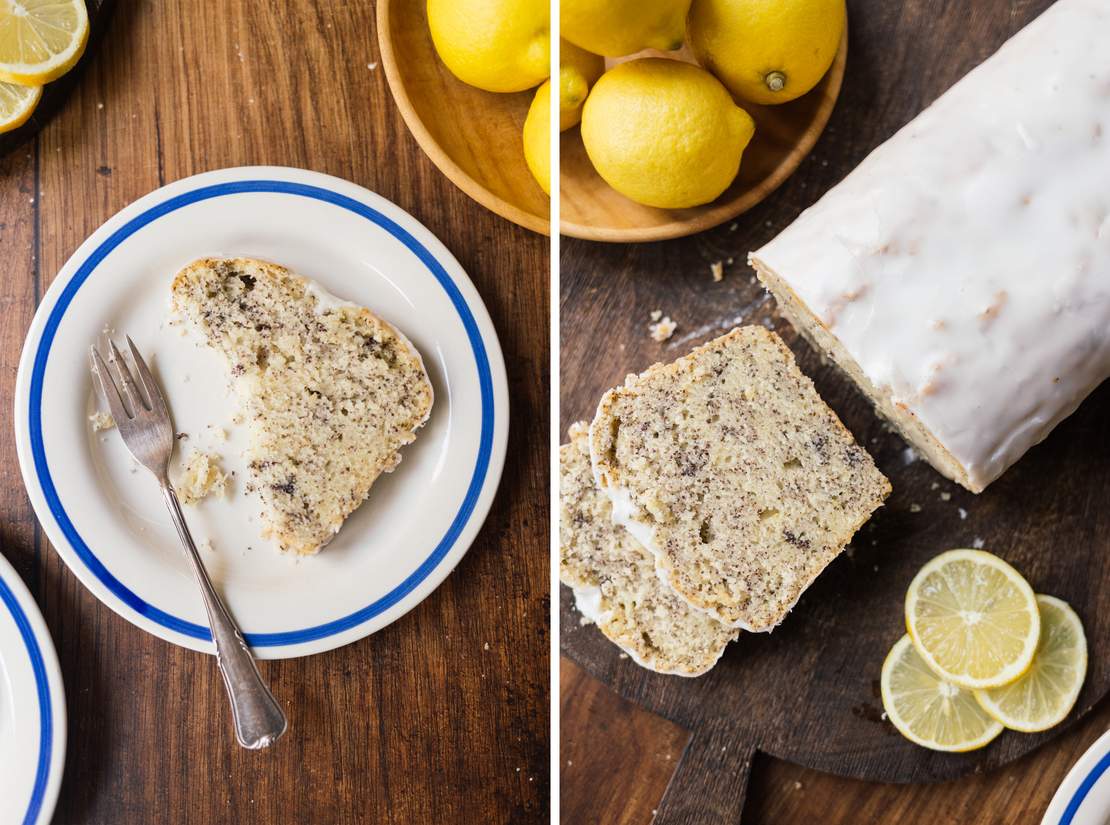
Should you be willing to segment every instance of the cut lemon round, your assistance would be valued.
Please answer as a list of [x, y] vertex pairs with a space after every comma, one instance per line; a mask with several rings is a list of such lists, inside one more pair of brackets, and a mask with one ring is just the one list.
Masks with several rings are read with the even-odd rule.
[[943, 680], [934, 673], [918, 653], [907, 634], [894, 645], [883, 664], [880, 684], [882, 701], [887, 717], [901, 734], [914, 743], [934, 750], [954, 752], [970, 751], [985, 746], [1003, 731], [1003, 726], [980, 707], [973, 693]]
[[27, 121], [36, 107], [42, 95], [42, 86], [23, 86], [0, 82], [0, 133], [11, 131], [17, 128]]
[[996, 689], [975, 691], [975, 697], [986, 712], [1006, 727], [1023, 732], [1036, 732], [1049, 729], [1063, 720], [1074, 706], [1085, 678], [1087, 665], [1087, 644], [1080, 619], [1066, 602], [1051, 596], [1036, 595], [1041, 621], [1040, 641], [1031, 666], [1024, 674], [1011, 684]]
[[84, 0], [0, 0], [0, 81], [29, 86], [40, 86], [61, 76], [75, 65], [83, 52], [89, 32], [89, 22]]
[[1039, 640], [1040, 618], [1034, 591], [1015, 569], [997, 556], [981, 550], [957, 549], [942, 553], [924, 566], [910, 584], [905, 603], [906, 626], [915, 648], [928, 665], [942, 678], [958, 686], [974, 690], [999, 687], [1014, 681], [1030, 667]]

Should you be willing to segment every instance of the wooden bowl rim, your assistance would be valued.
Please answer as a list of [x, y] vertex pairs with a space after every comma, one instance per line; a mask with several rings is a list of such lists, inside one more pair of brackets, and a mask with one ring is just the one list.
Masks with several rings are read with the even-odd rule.
[[393, 98], [408, 128], [420, 147], [438, 169], [456, 186], [472, 199], [502, 217], [527, 229], [546, 235], [550, 235], [550, 220], [539, 217], [513, 204], [492, 192], [459, 166], [441, 147], [424, 124], [408, 94], [394, 53], [389, 23], [391, 7], [391, 0], [379, 0], [376, 11], [380, 57]]
[[593, 241], [608, 242], [638, 243], [673, 239], [688, 236], [717, 226], [744, 213], [764, 200], [798, 169], [802, 161], [812, 150], [827, 125], [840, 93], [846, 66], [848, 46], [848, 29], [846, 24], [838, 53], [825, 76], [815, 89], [807, 93], [822, 92], [824, 99], [815, 112], [812, 123], [776, 170], [756, 186], [743, 192], [738, 198], [722, 203], [715, 203], [696, 216], [685, 220], [677, 220], [651, 227], [606, 228], [560, 220], [560, 233], [570, 237]]

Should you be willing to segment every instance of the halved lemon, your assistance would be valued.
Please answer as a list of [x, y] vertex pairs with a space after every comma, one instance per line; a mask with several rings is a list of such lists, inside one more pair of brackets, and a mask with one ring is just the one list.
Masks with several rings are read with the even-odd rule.
[[910, 584], [905, 603], [906, 625], [914, 647], [929, 666], [942, 678], [958, 686], [970, 689], [994, 688], [1013, 682], [1030, 668], [1040, 636], [1040, 616], [1033, 589], [1014, 568], [998, 557], [981, 550], [957, 549], [942, 553], [924, 566]]
[[29, 86], [40, 86], [58, 78], [74, 66], [82, 54], [88, 37], [89, 23], [84, 0], [0, 0], [0, 81]]
[[900, 733], [914, 743], [935, 750], [955, 752], [969, 751], [985, 746], [1002, 732], [1004, 726], [986, 713], [976, 700], [973, 692], [949, 683], [936, 675], [918, 653], [907, 634], [894, 645], [883, 664], [880, 683], [882, 702], [888, 718]]
[[36, 86], [30, 87], [0, 82], [0, 133], [6, 132], [16, 129], [28, 120], [42, 96], [42, 86]]
[[1040, 641], [1031, 666], [1026, 673], [1010, 684], [999, 688], [976, 691], [975, 696], [981, 706], [995, 719], [1008, 728], [1025, 732], [1043, 731], [1061, 722], [1074, 706], [1085, 678], [1087, 665], [1087, 646], [1081, 620], [1066, 602], [1051, 596], [1037, 595], [1041, 624]]

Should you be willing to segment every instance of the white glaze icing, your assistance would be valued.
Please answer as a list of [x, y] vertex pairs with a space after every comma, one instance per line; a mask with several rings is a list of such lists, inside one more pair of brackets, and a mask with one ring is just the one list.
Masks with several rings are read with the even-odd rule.
[[600, 587], [580, 585], [572, 588], [577, 609], [582, 615], [595, 624], [603, 623], [609, 616], [608, 612], [603, 614], [601, 608], [601, 601], [602, 595]]
[[965, 469], [973, 486], [985, 487], [1045, 436], [1110, 374], [1110, 4], [1104, 0], [1060, 0], [861, 163], [859, 167], [752, 258], [781, 277], [842, 344], [870, 381], [912, 412]]

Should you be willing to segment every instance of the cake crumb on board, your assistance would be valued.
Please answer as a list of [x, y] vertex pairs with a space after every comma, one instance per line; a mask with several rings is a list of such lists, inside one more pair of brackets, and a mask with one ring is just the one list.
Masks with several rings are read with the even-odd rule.
[[649, 326], [650, 337], [655, 341], [660, 343], [669, 339], [674, 333], [677, 327], [677, 323], [668, 316], [664, 316]]

